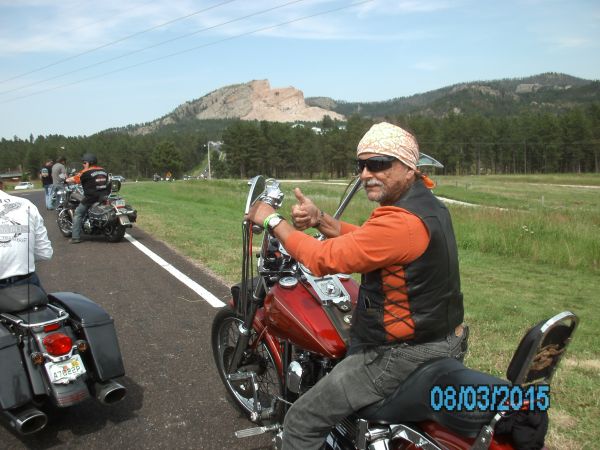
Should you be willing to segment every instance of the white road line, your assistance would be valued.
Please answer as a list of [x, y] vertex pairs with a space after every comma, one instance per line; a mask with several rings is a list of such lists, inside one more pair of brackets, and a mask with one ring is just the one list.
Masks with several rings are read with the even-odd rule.
[[178, 270], [162, 258], [153, 252], [130, 235], [125, 233], [125, 238], [146, 255], [160, 266], [166, 270], [176, 278], [195, 292], [213, 307], [219, 308], [225, 306], [225, 304], [210, 292], [200, 285]]

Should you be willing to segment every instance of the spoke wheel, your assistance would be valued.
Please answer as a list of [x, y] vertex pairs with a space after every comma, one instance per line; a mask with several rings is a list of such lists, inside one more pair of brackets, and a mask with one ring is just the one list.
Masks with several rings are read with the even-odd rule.
[[[251, 412], [255, 410], [253, 396], [254, 390], [250, 377], [237, 381], [229, 380], [227, 370], [234, 352], [236, 343], [240, 336], [239, 327], [243, 322], [230, 308], [224, 308], [216, 315], [212, 328], [212, 348], [219, 375], [227, 390], [239, 408], [249, 417]], [[240, 374], [255, 373], [258, 386], [258, 400], [263, 410], [271, 407], [273, 399], [277, 396], [281, 396], [282, 390], [282, 385], [274, 359], [269, 348], [263, 341], [256, 343], [255, 339], [256, 335], [252, 332], [249, 349], [245, 353], [240, 368], [233, 373]]]
[[59, 211], [57, 218], [57, 224], [61, 232], [64, 237], [70, 237], [72, 233], [72, 219], [70, 215], [70, 211], [67, 207]]

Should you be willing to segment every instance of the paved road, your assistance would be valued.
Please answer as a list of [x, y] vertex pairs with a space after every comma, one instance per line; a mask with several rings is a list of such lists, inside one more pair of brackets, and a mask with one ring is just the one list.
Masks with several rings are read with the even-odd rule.
[[[115, 244], [108, 243], [101, 237], [95, 237], [78, 245], [71, 245], [60, 233], [55, 222], [55, 213], [44, 209], [42, 191], [23, 194], [37, 205], [44, 218], [54, 249], [52, 261], [39, 263], [37, 270], [47, 291], [76, 291], [92, 299], [105, 308], [114, 319], [127, 375], [119, 380], [128, 390], [128, 396], [121, 402], [112, 406], [103, 406], [93, 399], [68, 409], [46, 408], [49, 418], [48, 426], [37, 434], [21, 437], [4, 427], [0, 427], [0, 449], [265, 449], [270, 447], [270, 436], [266, 435], [239, 440], [234, 437], [234, 431], [252, 426], [230, 402], [214, 368], [210, 344], [210, 327], [217, 310], [127, 241]], [[190, 262], [135, 226], [130, 232], [133, 237], [222, 300], [228, 298], [228, 289]]]

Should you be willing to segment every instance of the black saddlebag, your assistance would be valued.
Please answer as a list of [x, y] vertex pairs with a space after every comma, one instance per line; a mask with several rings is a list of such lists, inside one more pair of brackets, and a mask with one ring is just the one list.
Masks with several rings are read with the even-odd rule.
[[123, 376], [125, 373], [120, 350], [113, 320], [105, 310], [89, 299], [77, 293], [69, 292], [59, 292], [49, 294], [50, 303], [56, 304], [66, 309], [72, 320], [81, 327], [89, 346], [98, 381], [106, 381], [113, 378]]
[[26, 369], [23, 364], [18, 346], [16, 337], [9, 332], [6, 328], [0, 325], [0, 406], [2, 410], [9, 409], [23, 405], [31, 400], [32, 394], [27, 376]]
[[133, 209], [130, 205], [126, 205], [126, 212], [131, 223], [136, 222], [137, 218], [137, 210]]
[[104, 205], [96, 204], [90, 207], [88, 211], [88, 215], [91, 220], [104, 221], [108, 222], [114, 219], [115, 215], [114, 207], [111, 205]]

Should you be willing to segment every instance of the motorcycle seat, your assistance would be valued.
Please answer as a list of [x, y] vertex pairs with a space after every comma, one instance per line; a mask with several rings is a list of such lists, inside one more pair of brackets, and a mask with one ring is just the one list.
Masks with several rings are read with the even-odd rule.
[[105, 195], [98, 198], [91, 206], [92, 207], [100, 207], [105, 203], [108, 198], [109, 197]]
[[0, 313], [11, 313], [21, 311], [31, 307], [45, 305], [48, 303], [48, 299], [44, 291], [36, 285], [32, 284], [23, 284], [19, 285], [11, 286], [0, 289]]
[[397, 423], [434, 421], [458, 434], [468, 437], [475, 437], [484, 425], [489, 424], [496, 411], [474, 409], [470, 412], [464, 408], [460, 411], [443, 409], [435, 410], [432, 406], [431, 390], [437, 386], [443, 390], [446, 386], [453, 386], [458, 390], [460, 386], [488, 386], [511, 385], [508, 381], [493, 376], [485, 373], [470, 369], [454, 358], [436, 358], [423, 364], [410, 375], [396, 390], [390, 397], [359, 410], [356, 414], [359, 418], [375, 422], [388, 424]]

